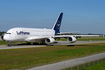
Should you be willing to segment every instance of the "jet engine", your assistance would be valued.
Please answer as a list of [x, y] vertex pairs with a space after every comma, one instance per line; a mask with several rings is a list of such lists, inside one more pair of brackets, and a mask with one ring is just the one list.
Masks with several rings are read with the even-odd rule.
[[50, 37], [50, 38], [45, 39], [45, 42], [47, 45], [51, 43], [55, 42], [55, 39]]
[[68, 37], [67, 40], [72, 43], [76, 42], [76, 38], [72, 36], [70, 37]]

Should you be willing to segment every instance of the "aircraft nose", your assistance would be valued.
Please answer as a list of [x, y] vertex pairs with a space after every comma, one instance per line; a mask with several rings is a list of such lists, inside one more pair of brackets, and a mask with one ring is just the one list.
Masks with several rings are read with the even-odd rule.
[[8, 41], [13, 39], [10, 38], [12, 37], [8, 35], [4, 35], [3, 38], [3, 40]]
[[7, 40], [7, 38], [4, 34], [3, 39], [3, 40]]

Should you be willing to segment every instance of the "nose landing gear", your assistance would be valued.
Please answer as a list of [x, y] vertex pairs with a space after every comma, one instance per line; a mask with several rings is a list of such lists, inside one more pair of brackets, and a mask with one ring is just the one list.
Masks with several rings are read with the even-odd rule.
[[8, 46], [11, 46], [10, 42], [8, 40], [7, 43], [8, 41]]

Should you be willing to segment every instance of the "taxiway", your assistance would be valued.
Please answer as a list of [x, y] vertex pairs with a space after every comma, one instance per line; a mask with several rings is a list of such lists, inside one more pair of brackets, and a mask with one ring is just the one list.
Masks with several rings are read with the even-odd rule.
[[[3, 49], [15, 49], [22, 48], [26, 48], [39, 47], [46, 47], [46, 45], [26, 45], [21, 44], [17, 45], [13, 45], [9, 46], [5, 45], [0, 45], [0, 50]], [[70, 43], [67, 41], [58, 41], [56, 42], [50, 45], [53, 45], [51, 46], [56, 45], [69, 45], [82, 44], [95, 43], [101, 43], [105, 42], [105, 41], [78, 41], [74, 43]]]

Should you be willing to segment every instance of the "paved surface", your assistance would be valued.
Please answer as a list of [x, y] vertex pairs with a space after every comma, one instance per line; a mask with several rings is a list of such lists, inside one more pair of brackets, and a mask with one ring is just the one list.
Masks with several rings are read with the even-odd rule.
[[63, 69], [74, 66], [88, 62], [96, 60], [103, 58], [105, 58], [105, 53], [100, 53], [102, 54], [98, 54], [85, 57], [81, 58], [74, 59], [60, 62], [52, 64], [42, 66], [36, 67], [29, 69], [27, 70], [58, 70]]
[[0, 45], [0, 50], [3, 49], [15, 49], [22, 48], [26, 48], [39, 47], [45, 47], [45, 45], [17, 45], [13, 46], [15, 45], [10, 46], [4, 45]]
[[[78, 41], [74, 43], [70, 43], [67, 41], [58, 41], [55, 43], [50, 45], [70, 45], [81, 44], [94, 43], [100, 43], [105, 42], [105, 41]], [[0, 45], [0, 49], [14, 49], [21, 48], [25, 48], [38, 47], [46, 47], [46, 45], [23, 45], [19, 44], [21, 45], [14, 45], [10, 46], [4, 45]]]
[[0, 35], [0, 40], [2, 40], [1, 37]]

